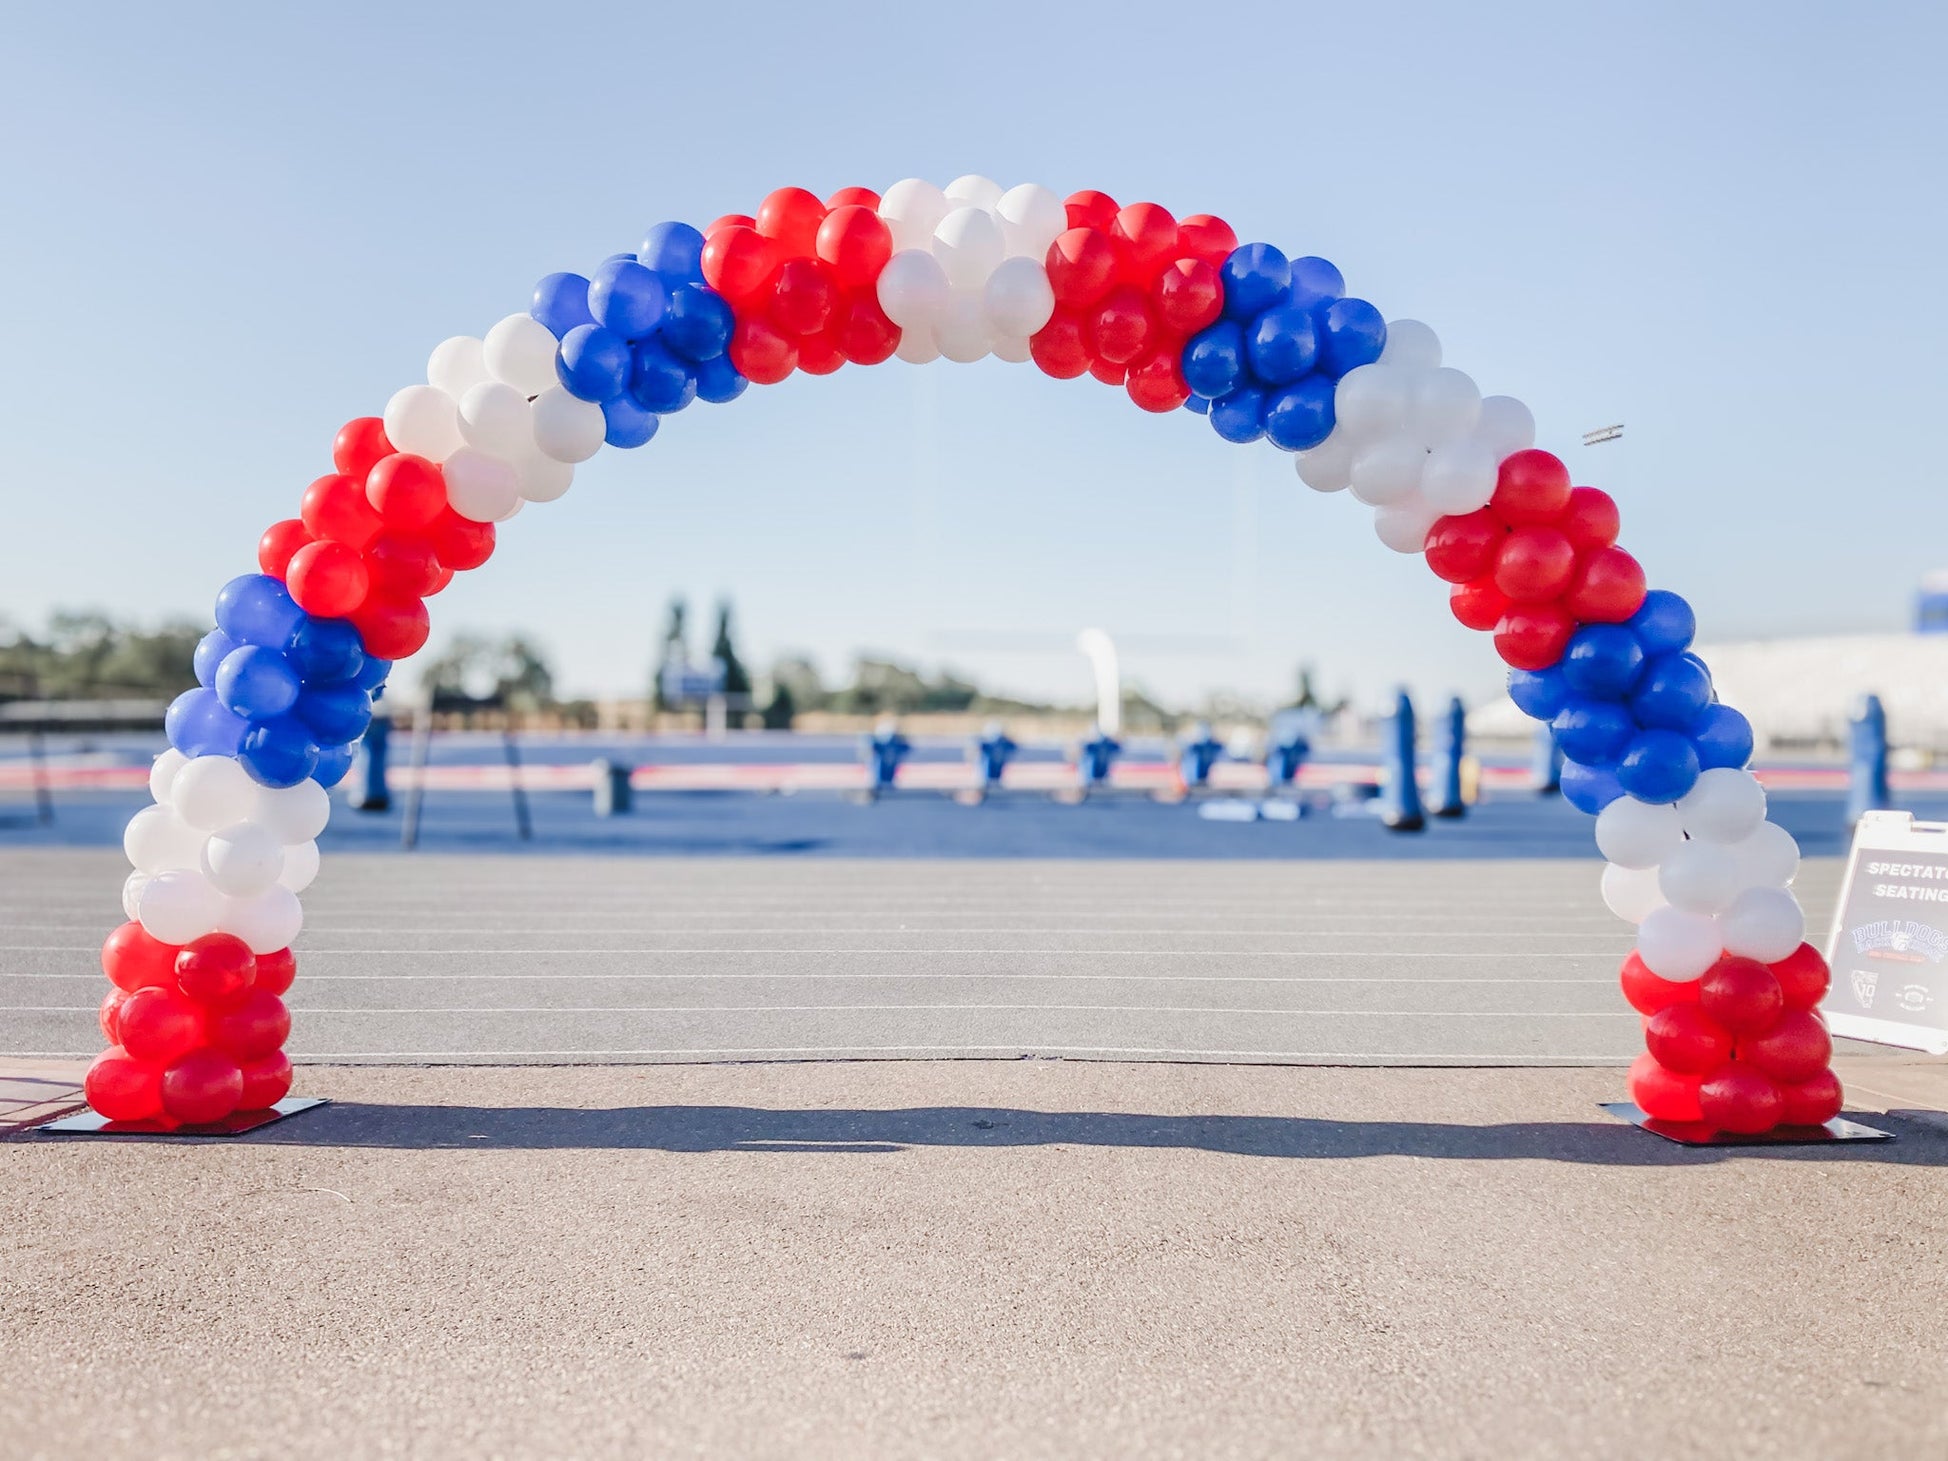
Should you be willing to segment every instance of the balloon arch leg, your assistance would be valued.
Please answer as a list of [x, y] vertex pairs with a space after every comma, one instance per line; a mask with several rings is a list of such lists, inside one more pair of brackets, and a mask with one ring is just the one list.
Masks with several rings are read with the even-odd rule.
[[257, 571], [227, 583], [194, 661], [199, 685], [172, 704], [147, 806], [127, 826], [126, 922], [106, 939], [101, 1027], [109, 1044], [86, 1076], [89, 1103], [108, 1119], [194, 1126], [273, 1105], [289, 1091], [287, 988], [318, 836], [392, 665], [428, 638], [427, 598], [492, 555], [499, 523], [564, 496], [576, 466], [603, 446], [644, 447], [672, 412], [849, 363], [1005, 360], [1122, 389], [1144, 411], [1194, 411], [1225, 441], [1287, 450], [1306, 486], [1367, 504], [1388, 549], [1424, 555], [1463, 625], [1492, 634], [1520, 708], [1550, 725], [1564, 752], [1563, 794], [1595, 820], [1605, 901], [1638, 929], [1621, 974], [1624, 998], [1643, 1015], [1646, 1047], [1627, 1077], [1631, 1096], [1650, 1116], [1744, 1134], [1828, 1121], [1842, 1102], [1818, 1005], [1829, 978], [1791, 890], [1798, 847], [1768, 816], [1745, 718], [1716, 700], [1685, 600], [1653, 589], [1618, 539], [1617, 507], [1535, 444], [1530, 411], [1445, 365], [1434, 331], [1350, 295], [1333, 264], [1238, 238], [1217, 216], [1175, 217], [1161, 206], [963, 177], [944, 189], [916, 180], [830, 196], [782, 188], [750, 215], [652, 228], [638, 250], [540, 281], [527, 309], [434, 349], [426, 378], [337, 432], [329, 469], [259, 541]]

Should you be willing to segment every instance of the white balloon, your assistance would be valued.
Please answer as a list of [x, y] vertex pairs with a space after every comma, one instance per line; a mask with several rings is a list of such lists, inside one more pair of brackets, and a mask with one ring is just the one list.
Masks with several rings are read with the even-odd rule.
[[428, 383], [454, 400], [459, 400], [473, 387], [489, 378], [481, 339], [467, 336], [455, 336], [447, 339], [434, 349], [428, 361], [427, 372]]
[[541, 454], [537, 451], [523, 458], [517, 465], [520, 483], [520, 494], [523, 501], [539, 503], [556, 501], [565, 494], [573, 483], [573, 465]]
[[1629, 869], [1654, 869], [1683, 843], [1683, 829], [1674, 806], [1645, 803], [1628, 797], [1621, 797], [1610, 802], [1596, 817], [1595, 836], [1599, 850], [1610, 862]]
[[600, 405], [577, 398], [558, 385], [538, 394], [531, 406], [533, 443], [541, 454], [558, 462], [576, 464], [591, 458], [603, 445], [607, 428], [606, 419]]
[[492, 380], [476, 384], [460, 399], [459, 412], [460, 429], [470, 447], [505, 458], [511, 458], [529, 449], [534, 439], [528, 398], [513, 386]]
[[1637, 938], [1637, 951], [1645, 966], [1661, 978], [1675, 982], [1687, 982], [1698, 978], [1720, 957], [1721, 945], [1718, 919], [1669, 905], [1650, 910], [1640, 925]]
[[331, 805], [329, 794], [314, 781], [307, 780], [288, 788], [258, 787], [255, 803], [249, 810], [248, 819], [266, 828], [284, 846], [312, 841], [323, 831], [330, 817]]
[[877, 280], [877, 294], [881, 308], [892, 322], [905, 330], [934, 324], [945, 312], [950, 296], [950, 288], [942, 266], [930, 252], [920, 249], [909, 249], [893, 254]]
[[153, 877], [142, 890], [138, 902], [138, 920], [150, 935], [165, 943], [183, 945], [217, 929], [224, 910], [225, 897], [198, 871], [177, 870]]
[[301, 906], [295, 893], [280, 885], [274, 885], [250, 896], [224, 898], [219, 916], [219, 928], [243, 940], [255, 954], [268, 954], [290, 946], [301, 931], [303, 919]]
[[126, 918], [130, 921], [138, 920], [140, 898], [143, 891], [152, 879], [151, 875], [142, 872], [138, 870], [130, 873], [124, 883], [121, 898], [122, 907]]
[[1446, 442], [1431, 452], [1422, 473], [1421, 488], [1426, 500], [1446, 514], [1463, 514], [1475, 511], [1487, 504], [1496, 488], [1499, 462], [1488, 448], [1473, 440]]
[[1032, 351], [1029, 339], [1025, 337], [997, 336], [991, 343], [991, 352], [994, 357], [1008, 363], [1028, 363], [1032, 358]]
[[519, 313], [506, 316], [488, 332], [483, 344], [484, 364], [490, 375], [531, 397], [558, 384], [555, 362], [558, 345], [551, 332], [529, 314]]
[[957, 178], [943, 190], [945, 199], [951, 204], [969, 206], [992, 211], [1005, 194], [998, 183], [983, 176], [970, 174]]
[[211, 834], [202, 847], [202, 870], [219, 891], [231, 897], [246, 897], [257, 893], [277, 882], [284, 864], [283, 845], [267, 827], [251, 822], [240, 822]]
[[1002, 225], [1008, 253], [1012, 256], [1026, 256], [1042, 262], [1055, 238], [1068, 229], [1066, 208], [1062, 199], [1050, 190], [1035, 184], [1023, 184], [1007, 190], [993, 207]]
[[1338, 382], [1335, 392], [1336, 432], [1347, 432], [1361, 443], [1374, 442], [1401, 430], [1405, 425], [1409, 396], [1410, 376], [1375, 362], [1348, 371]]
[[452, 398], [430, 385], [411, 385], [397, 392], [388, 401], [383, 418], [385, 435], [396, 449], [440, 462], [464, 443], [459, 428], [457, 408]]
[[1693, 838], [1721, 843], [1738, 842], [1751, 835], [1765, 820], [1767, 801], [1763, 787], [1749, 771], [1725, 767], [1703, 770], [1692, 790], [1676, 804], [1685, 829]]
[[1481, 398], [1474, 381], [1462, 371], [1442, 367], [1416, 374], [1412, 385], [1409, 408], [1409, 428], [1422, 444], [1431, 447], [1462, 440], [1476, 428], [1480, 418]]
[[1294, 461], [1297, 474], [1306, 485], [1316, 491], [1327, 493], [1344, 490], [1350, 485], [1354, 451], [1354, 440], [1351, 433], [1335, 430], [1322, 445], [1296, 453]]
[[1665, 905], [1655, 868], [1639, 869], [1611, 863], [1605, 867], [1601, 880], [1601, 893], [1606, 904], [1613, 913], [1628, 922], [1638, 925], [1653, 910]]
[[170, 800], [170, 788], [175, 776], [190, 759], [172, 746], [157, 756], [152, 766], [148, 782], [153, 800], [159, 804], [168, 804]]
[[1792, 892], [1780, 887], [1751, 887], [1738, 894], [1717, 920], [1726, 952], [1771, 964], [1787, 957], [1805, 940], [1805, 916]]
[[1353, 496], [1368, 505], [1379, 506], [1403, 500], [1415, 494], [1419, 489], [1421, 473], [1427, 459], [1427, 452], [1414, 441], [1392, 438], [1369, 447], [1355, 458], [1352, 469], [1350, 487]]
[[1676, 907], [1703, 914], [1714, 914], [1725, 908], [1739, 892], [1742, 885], [1742, 867], [1730, 849], [1718, 844], [1688, 840], [1668, 855], [1659, 866], [1659, 885], [1667, 901]]
[[152, 805], [137, 812], [124, 829], [123, 847], [129, 861], [136, 870], [150, 875], [199, 868], [204, 832], [187, 824], [170, 805]]
[[1479, 420], [1475, 431], [1476, 439], [1490, 449], [1498, 461], [1513, 453], [1533, 447], [1536, 437], [1535, 420], [1528, 407], [1516, 398], [1498, 395], [1484, 398], [1481, 403]]
[[457, 449], [442, 466], [450, 506], [461, 516], [477, 522], [499, 522], [512, 515], [522, 501], [520, 476], [511, 461], [470, 446]]
[[1800, 853], [1796, 841], [1783, 827], [1768, 821], [1762, 823], [1746, 838], [1729, 846], [1742, 867], [1745, 886], [1785, 887], [1795, 879], [1800, 863]]
[[986, 208], [961, 206], [948, 213], [935, 230], [930, 252], [940, 264], [948, 282], [955, 290], [978, 290], [1006, 255], [1006, 243], [999, 221]]
[[930, 322], [903, 327], [901, 340], [895, 351], [896, 356], [903, 361], [917, 365], [929, 363], [941, 357], [936, 330]]
[[877, 215], [889, 226], [894, 251], [927, 248], [935, 230], [950, 208], [944, 192], [932, 183], [919, 179], [905, 179], [890, 186], [882, 196]]
[[987, 280], [984, 295], [986, 319], [992, 335], [1026, 338], [1036, 333], [1048, 323], [1056, 304], [1043, 263], [1036, 258], [1022, 256], [1006, 259], [997, 266]]
[[1386, 339], [1380, 358], [1381, 363], [1417, 371], [1426, 371], [1439, 368], [1442, 360], [1442, 346], [1433, 328], [1417, 320], [1403, 319], [1387, 322]]
[[971, 363], [988, 355], [993, 333], [986, 319], [982, 294], [977, 291], [955, 293], [938, 327], [937, 340], [941, 356], [958, 363]]
[[246, 819], [256, 803], [261, 789], [233, 757], [214, 755], [195, 758], [178, 772], [171, 785], [171, 804], [186, 824], [206, 832]]
[[1442, 514], [1416, 495], [1378, 508], [1375, 518], [1375, 532], [1387, 547], [1398, 553], [1413, 554], [1423, 552], [1427, 535], [1433, 524]]
[[283, 847], [283, 865], [276, 881], [295, 893], [301, 893], [313, 882], [319, 870], [320, 856], [316, 841], [311, 841]]

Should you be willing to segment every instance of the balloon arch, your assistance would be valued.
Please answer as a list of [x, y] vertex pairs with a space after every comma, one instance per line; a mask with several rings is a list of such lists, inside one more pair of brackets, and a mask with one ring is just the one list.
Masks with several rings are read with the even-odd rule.
[[88, 1101], [105, 1118], [191, 1125], [270, 1106], [289, 1091], [287, 991], [319, 834], [391, 667], [428, 638], [427, 598], [492, 555], [498, 524], [568, 491], [575, 466], [604, 446], [643, 447], [671, 412], [841, 365], [1003, 358], [1063, 379], [1090, 375], [1152, 413], [1189, 408], [1226, 440], [1287, 450], [1306, 486], [1366, 503], [1387, 548], [1425, 556], [1462, 624], [1493, 635], [1518, 706], [1550, 725], [1565, 754], [1563, 795], [1595, 818], [1605, 902], [1639, 929], [1621, 974], [1624, 997], [1643, 1015], [1647, 1050], [1629, 1071], [1630, 1094], [1649, 1115], [1744, 1133], [1827, 1121], [1842, 1102], [1818, 1005], [1829, 978], [1791, 891], [1799, 854], [1749, 770], [1751, 727], [1715, 698], [1684, 599], [1647, 588], [1639, 563], [1619, 546], [1616, 505], [1534, 444], [1534, 419], [1517, 399], [1481, 396], [1423, 323], [1386, 319], [1329, 262], [1239, 240], [1225, 221], [1083, 191], [1070, 196], [968, 176], [942, 188], [916, 180], [820, 197], [789, 187], [704, 229], [664, 222], [634, 251], [540, 281], [528, 309], [433, 350], [426, 377], [336, 434], [331, 467], [259, 541], [258, 571], [227, 583], [194, 661], [199, 686], [173, 702], [148, 806], [127, 825], [126, 921], [105, 942], [104, 1050], [86, 1076]]

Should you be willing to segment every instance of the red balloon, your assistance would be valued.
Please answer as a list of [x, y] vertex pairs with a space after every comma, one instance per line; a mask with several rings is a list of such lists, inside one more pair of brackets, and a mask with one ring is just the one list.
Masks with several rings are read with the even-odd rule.
[[1648, 1017], [1645, 1029], [1646, 1047], [1653, 1058], [1666, 1069], [1681, 1073], [1703, 1075], [1732, 1059], [1732, 1036], [1707, 1016], [1697, 1004], [1675, 1003]]
[[327, 540], [310, 543], [290, 560], [286, 581], [292, 597], [303, 610], [315, 616], [331, 618], [347, 617], [364, 600], [371, 581], [366, 563], [357, 551], [340, 542]]
[[467, 518], [448, 507], [429, 529], [429, 539], [440, 564], [448, 570], [462, 571], [475, 569], [489, 560], [496, 544], [496, 528], [492, 522], [478, 522]]
[[175, 968], [177, 984], [184, 994], [207, 1008], [221, 1008], [238, 1002], [254, 984], [256, 973], [254, 956], [246, 942], [232, 934], [217, 932], [202, 936], [185, 946], [176, 957]]
[[143, 1121], [161, 1114], [161, 1066], [134, 1058], [120, 1046], [111, 1046], [96, 1057], [85, 1074], [83, 1089], [88, 1105], [100, 1115], [113, 1121]]
[[1154, 326], [1144, 295], [1131, 285], [1119, 287], [1086, 318], [1087, 338], [1095, 358], [1111, 365], [1126, 365], [1146, 354], [1152, 342]]
[[263, 1057], [243, 1064], [241, 1068], [242, 1088], [236, 1109], [243, 1111], [258, 1111], [270, 1108], [287, 1095], [292, 1082], [293, 1073], [289, 1058], [281, 1051], [275, 1051]]
[[846, 359], [860, 366], [882, 363], [893, 355], [901, 339], [901, 331], [884, 313], [871, 289], [853, 295], [844, 303], [836, 337]]
[[1843, 1106], [1844, 1096], [1841, 1081], [1829, 1068], [1806, 1080], [1783, 1086], [1781, 1090], [1783, 1105], [1781, 1124], [1799, 1126], [1821, 1126], [1839, 1114]]
[[446, 487], [439, 467], [426, 459], [409, 453], [395, 453], [376, 464], [366, 478], [365, 495], [387, 528], [403, 532], [417, 532], [430, 526], [447, 506]]
[[786, 334], [801, 337], [816, 335], [830, 322], [837, 295], [829, 267], [815, 258], [789, 258], [778, 270], [769, 307], [769, 316], [773, 323]]
[[161, 1083], [162, 1107], [167, 1114], [186, 1124], [203, 1124], [220, 1120], [238, 1109], [243, 1089], [243, 1077], [237, 1062], [220, 1051], [206, 1047], [188, 1053], [169, 1065], [163, 1073]]
[[1128, 373], [1128, 364], [1105, 361], [1101, 359], [1093, 359], [1088, 366], [1088, 373], [1094, 378], [1105, 385], [1122, 386], [1126, 384]]
[[1815, 1014], [1805, 1011], [1785, 1011], [1770, 1029], [1740, 1041], [1739, 1058], [1752, 1064], [1782, 1084], [1791, 1084], [1811, 1079], [1828, 1066], [1832, 1052], [1831, 1038], [1824, 1024]]
[[1057, 237], [1050, 247], [1045, 259], [1050, 285], [1058, 305], [1084, 310], [1102, 301], [1117, 282], [1120, 258], [1106, 233], [1092, 228], [1072, 228]]
[[788, 187], [775, 190], [766, 196], [757, 210], [755, 224], [759, 233], [778, 242], [789, 255], [808, 256], [814, 254], [818, 231], [826, 215], [826, 206], [817, 196], [804, 189]]
[[291, 987], [296, 971], [295, 955], [289, 947], [270, 953], [256, 955], [256, 977], [253, 988], [281, 996]]
[[119, 1026], [125, 1049], [138, 1059], [164, 1065], [203, 1043], [203, 1015], [195, 1004], [178, 990], [152, 987], [133, 992], [121, 1009]]
[[103, 972], [119, 988], [131, 992], [147, 987], [172, 987], [175, 979], [174, 966], [179, 946], [164, 943], [151, 936], [138, 922], [128, 921], [116, 928], [105, 940], [101, 954]]
[[1617, 506], [1607, 493], [1593, 487], [1579, 486], [1572, 488], [1567, 506], [1557, 525], [1566, 533], [1579, 554], [1610, 546], [1617, 539], [1620, 523]]
[[1785, 1104], [1780, 1087], [1760, 1070], [1740, 1062], [1726, 1065], [1706, 1076], [1699, 1087], [1699, 1104], [1704, 1120], [1717, 1131], [1740, 1134], [1759, 1134], [1770, 1130], [1782, 1122]]
[[1576, 627], [1575, 621], [1556, 603], [1513, 605], [1496, 626], [1494, 641], [1497, 653], [1513, 668], [1535, 671], [1551, 667], [1560, 660]]
[[1119, 210], [1115, 200], [1105, 193], [1093, 190], [1082, 190], [1071, 195], [1064, 201], [1070, 228], [1091, 228], [1107, 232], [1114, 223]]
[[1712, 965], [1700, 979], [1700, 1001], [1705, 1013], [1740, 1039], [1767, 1031], [1777, 1022], [1785, 1006], [1780, 982], [1767, 966], [1749, 958], [1725, 956]]
[[333, 459], [337, 472], [362, 482], [373, 466], [397, 450], [385, 436], [383, 421], [377, 417], [356, 418], [341, 428], [334, 442]]
[[1173, 411], [1182, 405], [1191, 393], [1180, 372], [1180, 341], [1171, 339], [1128, 372], [1126, 388], [1132, 400], [1144, 410], [1157, 413]]
[[427, 597], [436, 595], [449, 585], [455, 575], [454, 570], [443, 565], [436, 565], [436, 572], [433, 579], [432, 585], [426, 592]]
[[430, 619], [424, 603], [417, 598], [401, 597], [374, 591], [351, 617], [368, 654], [390, 660], [405, 659], [422, 648], [430, 632]]
[[372, 592], [400, 598], [420, 598], [429, 596], [444, 585], [440, 564], [430, 539], [421, 533], [400, 533], [387, 531], [373, 543], [362, 560]]
[[798, 341], [797, 369], [813, 375], [828, 375], [839, 369], [845, 362], [846, 358], [835, 331], [829, 330], [804, 337]]
[[735, 305], [746, 305], [768, 288], [783, 260], [779, 245], [752, 227], [732, 224], [708, 235], [701, 256], [701, 265], [706, 281]]
[[1179, 225], [1179, 246], [1181, 253], [1200, 260], [1216, 268], [1221, 266], [1238, 245], [1237, 236], [1229, 224], [1214, 216], [1200, 214], [1184, 218]]
[[1768, 966], [1781, 985], [1785, 1010], [1813, 1010], [1824, 998], [1830, 983], [1830, 974], [1826, 962], [1817, 949], [1807, 943], [1803, 943], [1783, 960]]
[[260, 1058], [280, 1049], [289, 1035], [291, 1024], [289, 1012], [280, 997], [254, 988], [234, 1007], [211, 1017], [209, 1021], [209, 1039], [211, 1044], [243, 1063]]
[[1626, 1085], [1631, 1099], [1651, 1118], [1675, 1122], [1695, 1122], [1702, 1119], [1699, 1095], [1701, 1078], [1668, 1070], [1660, 1065], [1649, 1053], [1637, 1056], [1629, 1070]]
[[1576, 571], [1576, 556], [1566, 536], [1554, 528], [1530, 525], [1513, 528], [1497, 547], [1494, 574], [1495, 585], [1515, 603], [1531, 603], [1555, 599], [1568, 587]]
[[1428, 566], [1441, 579], [1453, 585], [1489, 576], [1495, 562], [1497, 550], [1507, 534], [1507, 529], [1493, 513], [1484, 508], [1468, 514], [1444, 516], [1436, 521], [1426, 537], [1424, 550]]
[[104, 996], [98, 1010], [98, 1025], [106, 1041], [111, 1045], [119, 1045], [121, 1041], [119, 1026], [120, 1009], [130, 996], [128, 992], [112, 987]]
[[262, 573], [281, 579], [287, 577], [288, 566], [293, 556], [311, 541], [311, 536], [301, 519], [287, 519], [275, 523], [260, 536], [258, 547], [258, 560]]
[[1466, 627], [1483, 631], [1495, 629], [1511, 607], [1507, 598], [1494, 584], [1491, 578], [1479, 578], [1465, 583], [1455, 584], [1450, 591], [1450, 608], [1455, 618]]
[[876, 211], [882, 202], [879, 194], [868, 188], [854, 186], [840, 189], [826, 199], [826, 208], [836, 211], [841, 208], [851, 206], [859, 206]]
[[[1700, 996], [1699, 985], [1697, 980], [1678, 982], [1665, 980], [1651, 971], [1634, 951], [1624, 960], [1620, 973], [1622, 991], [1628, 1003], [1644, 1016], [1652, 1016], [1665, 1009], [1682, 1004], [1696, 1004]], [[260, 984], [262, 979], [260, 958]]]
[[1178, 254], [1179, 231], [1176, 219], [1165, 209], [1153, 203], [1138, 202], [1118, 210], [1109, 230], [1112, 238], [1125, 245], [1126, 279], [1142, 287], [1155, 279], [1159, 271]]
[[1090, 358], [1080, 319], [1073, 313], [1058, 307], [1047, 324], [1029, 340], [1031, 357], [1043, 372], [1057, 379], [1074, 379], [1089, 371]]
[[738, 226], [755, 229], [756, 219], [750, 215], [732, 214], [721, 216], [705, 227], [703, 231], [707, 239], [726, 229]]
[[875, 213], [874, 206], [849, 205], [834, 208], [819, 226], [815, 239], [817, 257], [828, 265], [837, 284], [844, 290], [862, 290], [875, 282], [892, 254], [891, 230]]
[[330, 474], [317, 479], [306, 489], [301, 506], [301, 519], [313, 538], [341, 543], [356, 552], [362, 552], [383, 528], [383, 520], [366, 496], [363, 476], [356, 477], [346, 474]]
[[795, 341], [780, 331], [765, 318], [753, 315], [738, 319], [728, 351], [732, 362], [742, 374], [756, 384], [774, 384], [788, 377], [797, 364], [797, 346]]
[[1545, 451], [1530, 449], [1512, 454], [1500, 464], [1497, 486], [1489, 504], [1500, 518], [1512, 526], [1528, 524], [1549, 524], [1555, 522], [1569, 505], [1571, 486], [1568, 470], [1559, 459]]
[[1216, 321], [1221, 312], [1223, 299], [1221, 279], [1215, 267], [1199, 259], [1178, 259], [1165, 265], [1153, 292], [1157, 316], [1172, 332], [1184, 336], [1195, 333]]
[[1574, 582], [1564, 597], [1565, 606], [1580, 623], [1620, 623], [1630, 618], [1642, 605], [1646, 596], [1646, 579], [1643, 569], [1634, 557], [1621, 548], [1610, 546], [1592, 550], [1578, 566]]

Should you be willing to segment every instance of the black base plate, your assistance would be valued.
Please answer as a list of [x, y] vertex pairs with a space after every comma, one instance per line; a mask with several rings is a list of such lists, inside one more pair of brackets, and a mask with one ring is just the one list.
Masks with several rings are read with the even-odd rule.
[[1601, 1108], [1612, 1115], [1668, 1140], [1688, 1146], [1771, 1146], [1824, 1145], [1838, 1142], [1881, 1141], [1892, 1140], [1892, 1134], [1838, 1116], [1820, 1126], [1782, 1126], [1761, 1134], [1747, 1134], [1720, 1132], [1703, 1123], [1673, 1122], [1650, 1117], [1633, 1102], [1599, 1103]]
[[270, 1108], [236, 1113], [217, 1122], [204, 1124], [168, 1126], [153, 1120], [126, 1122], [111, 1121], [91, 1109], [35, 1128], [36, 1132], [67, 1136], [124, 1136], [223, 1137], [241, 1134], [290, 1116], [328, 1103], [328, 1098], [306, 1097], [287, 1097]]

